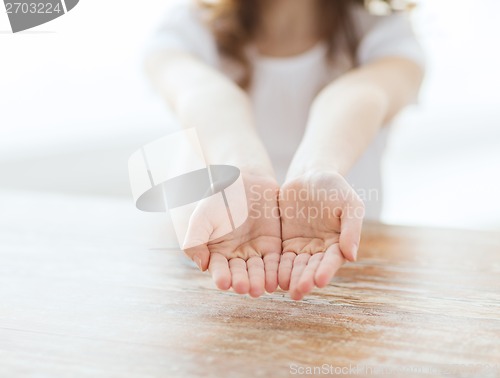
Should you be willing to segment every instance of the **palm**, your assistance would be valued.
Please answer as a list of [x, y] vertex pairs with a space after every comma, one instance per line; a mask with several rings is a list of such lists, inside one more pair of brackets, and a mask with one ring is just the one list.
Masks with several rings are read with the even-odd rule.
[[[278, 284], [277, 275], [281, 248], [280, 225], [277, 200], [278, 187], [275, 181], [258, 176], [244, 175], [243, 177], [248, 204], [248, 217], [242, 225], [233, 231], [215, 239], [208, 237], [206, 243], [196, 247], [187, 249], [186, 253], [191, 257], [198, 256], [201, 261], [202, 268], [208, 267], [217, 286], [225, 291], [231, 287], [238, 293], [243, 294], [248, 293], [255, 297], [262, 295], [265, 289], [269, 292], [275, 291]], [[194, 232], [205, 230], [209, 234], [214, 235], [218, 228], [218, 214], [211, 210], [209, 206], [205, 206], [195, 214], [196, 218], [191, 227]]]
[[297, 179], [283, 186], [280, 193], [280, 208], [282, 223], [282, 246], [283, 250], [279, 270], [279, 285], [286, 290], [290, 289], [292, 298], [299, 299], [311, 291], [314, 285], [321, 287], [326, 286], [332, 277], [345, 261], [345, 259], [354, 260], [359, 239], [364, 212], [363, 203], [341, 175], [329, 173], [324, 173]]

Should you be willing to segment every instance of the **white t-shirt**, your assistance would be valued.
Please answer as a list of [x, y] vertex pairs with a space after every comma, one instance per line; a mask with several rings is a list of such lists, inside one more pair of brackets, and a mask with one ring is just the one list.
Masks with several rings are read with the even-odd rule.
[[[305, 129], [310, 106], [314, 98], [324, 86], [351, 68], [349, 61], [341, 56], [335, 58], [335, 64], [328, 64], [326, 59], [327, 47], [322, 42], [306, 52], [292, 57], [280, 58], [260, 56], [252, 46], [247, 49], [253, 66], [252, 84], [249, 93], [253, 106], [257, 129], [269, 153], [279, 181], [283, 180], [290, 162], [302, 138]], [[214, 37], [202, 19], [200, 11], [191, 0], [177, 0], [170, 6], [160, 27], [146, 50], [179, 50], [192, 53], [203, 61], [233, 78], [235, 74], [234, 66], [218, 53]], [[353, 19], [360, 33], [360, 42], [357, 53], [357, 59], [360, 65], [388, 56], [402, 56], [423, 65], [423, 54], [414, 34], [407, 14], [399, 13], [387, 16], [372, 16], [360, 6], [353, 6], [352, 11]], [[382, 184], [380, 168], [389, 128], [385, 126], [347, 175], [347, 179], [365, 202], [367, 219], [379, 219], [382, 207]]]

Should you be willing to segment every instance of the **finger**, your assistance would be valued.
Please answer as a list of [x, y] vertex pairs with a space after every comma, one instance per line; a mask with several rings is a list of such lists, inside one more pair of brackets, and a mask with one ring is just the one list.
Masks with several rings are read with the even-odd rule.
[[231, 273], [229, 269], [228, 260], [222, 255], [218, 253], [212, 253], [210, 257], [209, 270], [216, 285], [219, 289], [224, 290], [228, 290], [231, 286]]
[[234, 258], [229, 261], [229, 266], [231, 273], [232, 279], [232, 283], [231, 285], [236, 293], [241, 294], [247, 294], [249, 290], [249, 279], [247, 270], [247, 266], [245, 260], [238, 258]]
[[265, 277], [264, 262], [262, 258], [257, 256], [253, 257], [246, 261], [249, 281], [249, 295], [255, 298], [260, 296], [264, 293], [265, 289]]
[[277, 289], [278, 283], [278, 272], [279, 266], [280, 254], [276, 253], [272, 253], [265, 256], [263, 260], [264, 264], [265, 272], [265, 289], [268, 293], [272, 293]]
[[315, 284], [320, 288], [325, 287], [330, 281], [334, 275], [342, 265], [345, 261], [338, 244], [334, 244], [328, 248], [323, 257], [316, 271], [314, 278]]
[[290, 284], [290, 290], [291, 298], [295, 300], [300, 300], [303, 296], [298, 289], [298, 284], [303, 272], [304, 271], [311, 256], [305, 252], [301, 254], [297, 255], [293, 263], [293, 268], [291, 273]]
[[356, 261], [360, 240], [363, 220], [365, 212], [363, 202], [359, 199], [357, 199], [349, 203], [349, 205], [344, 207], [341, 217], [341, 229], [339, 243], [341, 252], [346, 259], [350, 261]]
[[308, 294], [313, 289], [315, 281], [314, 278], [316, 272], [325, 253], [317, 253], [312, 255], [309, 260], [301, 276], [297, 286], [298, 291], [304, 295]]
[[191, 260], [195, 262], [199, 269], [203, 271], [207, 270], [209, 264], [210, 256], [209, 248], [205, 245], [201, 245], [195, 247], [184, 250], [184, 252]]
[[292, 252], [285, 252], [281, 255], [279, 264], [278, 273], [279, 286], [284, 290], [288, 290], [290, 282], [291, 274], [293, 268], [293, 264], [295, 257], [296, 259], [296, 254]]

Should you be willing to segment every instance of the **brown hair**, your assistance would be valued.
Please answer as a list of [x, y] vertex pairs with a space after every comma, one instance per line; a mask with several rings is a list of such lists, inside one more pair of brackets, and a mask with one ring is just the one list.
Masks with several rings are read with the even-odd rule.
[[[242, 88], [247, 88], [251, 82], [252, 74], [252, 68], [245, 53], [245, 47], [253, 38], [257, 25], [259, 10], [259, 1], [251, 0], [198, 0], [199, 5], [208, 13], [207, 22], [214, 35], [220, 53], [239, 64], [243, 69], [243, 74], [238, 83]], [[357, 35], [353, 21], [350, 16], [349, 9], [352, 4], [369, 4], [370, 0], [318, 0], [321, 8], [319, 24], [320, 36], [328, 45], [329, 56], [340, 49], [346, 49], [349, 57], [355, 64], [355, 54], [358, 44]], [[374, 0], [386, 3], [390, 6], [391, 0]]]

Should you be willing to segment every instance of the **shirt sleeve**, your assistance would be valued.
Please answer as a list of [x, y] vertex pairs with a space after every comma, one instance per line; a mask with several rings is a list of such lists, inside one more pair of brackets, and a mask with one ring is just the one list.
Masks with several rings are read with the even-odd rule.
[[165, 51], [179, 51], [191, 53], [206, 63], [214, 66], [218, 64], [218, 54], [214, 37], [202, 19], [201, 10], [197, 8], [193, 1], [186, 0], [173, 0], [167, 9], [157, 29], [147, 43], [144, 53], [147, 55]]
[[403, 57], [413, 61], [423, 67], [425, 66], [425, 57], [422, 49], [413, 31], [409, 15], [407, 12], [399, 12], [385, 16], [373, 16], [363, 10], [364, 14], [358, 14], [358, 21], [362, 34], [357, 53], [357, 59], [360, 65], [371, 62], [380, 58], [392, 56]]

